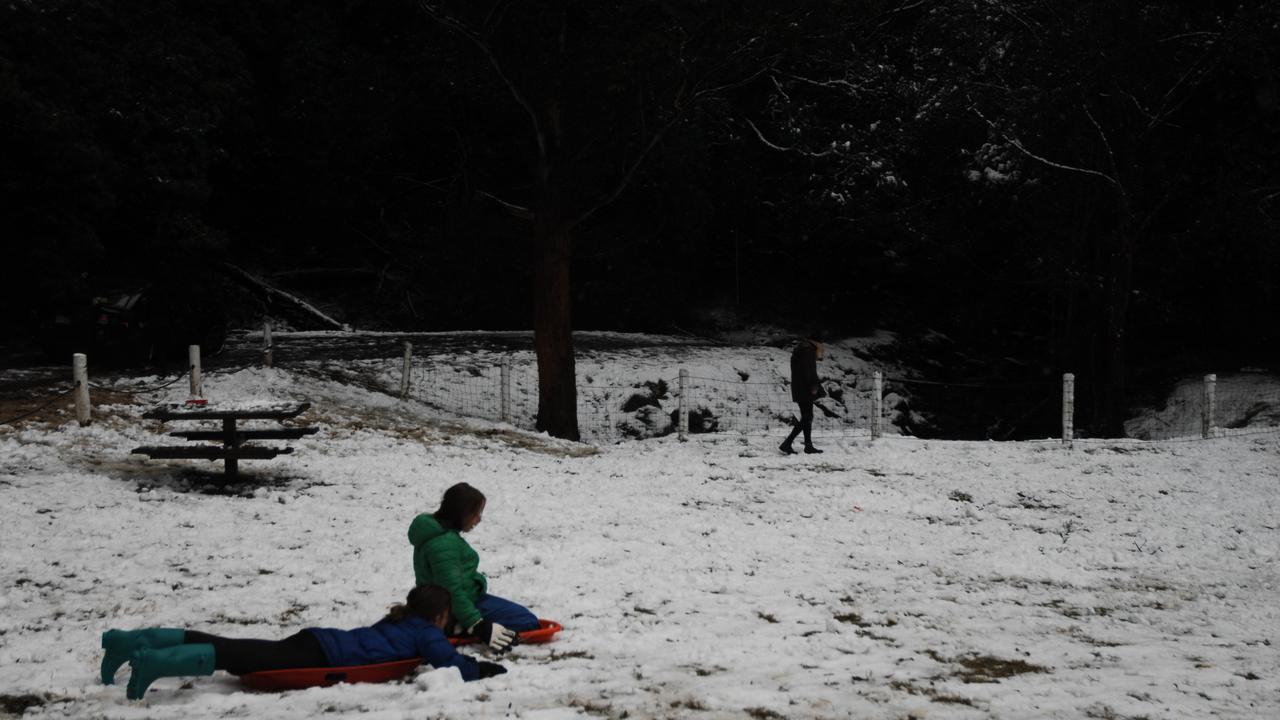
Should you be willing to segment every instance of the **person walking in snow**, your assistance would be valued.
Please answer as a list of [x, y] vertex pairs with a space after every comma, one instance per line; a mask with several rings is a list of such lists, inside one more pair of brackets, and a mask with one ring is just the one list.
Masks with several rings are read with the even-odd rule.
[[824, 394], [816, 369], [816, 362], [824, 357], [825, 351], [822, 334], [814, 330], [798, 343], [791, 354], [791, 392], [793, 400], [799, 406], [800, 419], [779, 449], [785, 454], [794, 454], [793, 442], [802, 431], [804, 436], [804, 452], [811, 454], [823, 452], [812, 444], [811, 438], [814, 402]]
[[433, 583], [445, 587], [452, 594], [452, 614], [458, 628], [478, 637], [499, 653], [511, 646], [519, 632], [537, 629], [540, 621], [528, 609], [514, 602], [488, 593], [487, 578], [478, 571], [479, 555], [461, 535], [476, 527], [481, 521], [487, 498], [479, 491], [466, 483], [458, 483], [445, 490], [439, 509], [432, 513], [423, 513], [414, 518], [408, 531], [408, 539], [414, 548], [413, 565], [417, 584]]
[[346, 630], [310, 627], [282, 640], [234, 639], [179, 628], [111, 629], [102, 634], [103, 657], [100, 670], [103, 684], [113, 684], [116, 672], [127, 661], [132, 669], [126, 692], [128, 699], [141, 699], [157, 678], [211, 674], [220, 668], [238, 676], [261, 671], [374, 664], [418, 658], [434, 667], [457, 667], [466, 682], [506, 673], [502, 664], [476, 660], [454, 650], [444, 632], [450, 621], [452, 599], [448, 591], [438, 585], [420, 585], [410, 590], [404, 604], [395, 604], [384, 618], [372, 626]]

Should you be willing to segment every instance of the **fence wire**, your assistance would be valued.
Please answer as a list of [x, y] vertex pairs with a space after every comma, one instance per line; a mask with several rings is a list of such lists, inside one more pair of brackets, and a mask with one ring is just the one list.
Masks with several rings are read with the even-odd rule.
[[[884, 433], [935, 439], [1054, 440], [1062, 438], [1063, 398], [1061, 382], [982, 384], [886, 376], [882, 386], [880, 425]], [[538, 407], [538, 369], [531, 353], [479, 353], [473, 361], [459, 364], [456, 354], [413, 357], [409, 397], [449, 415], [504, 422], [521, 429], [535, 429]], [[681, 388], [675, 368], [638, 369], [627, 385], [601, 383], [597, 371], [580, 368], [576, 397], [581, 439], [601, 444], [677, 433]], [[787, 380], [779, 376], [770, 381], [751, 381], [705, 375], [687, 375], [683, 389], [688, 434], [785, 436], [799, 419]], [[815, 402], [813, 433], [818, 438], [868, 437], [873, 433], [873, 380], [870, 374], [823, 380], [825, 396]], [[1241, 383], [1232, 378], [1218, 381], [1214, 435], [1280, 431], [1280, 392], [1272, 382]], [[1163, 407], [1125, 426], [1130, 440], [1202, 439], [1201, 414], [1204, 400], [1202, 383], [1186, 383], [1171, 394]], [[398, 392], [402, 357], [364, 360], [379, 368], [387, 392]], [[509, 374], [508, 394], [504, 408], [502, 368], [505, 358]], [[1079, 384], [1076, 398], [1089, 392], [1089, 385]], [[1077, 406], [1076, 427], [1083, 426]]]
[[1211, 384], [1202, 378], [1187, 378], [1168, 387], [1141, 387], [1133, 389], [1135, 397], [1144, 399], [1146, 407], [1125, 423], [1125, 433], [1128, 437], [1146, 440], [1176, 441], [1208, 439], [1223, 436], [1280, 431], [1280, 389], [1273, 378], [1259, 373], [1219, 374]]
[[412, 370], [409, 396], [429, 406], [444, 412], [461, 416], [496, 421], [501, 420], [500, 403], [501, 386], [498, 365], [457, 367], [429, 364], [415, 364]]
[[171, 379], [155, 386], [138, 388], [128, 388], [113, 386], [104, 386], [94, 383], [89, 383], [90, 388], [106, 392], [112, 392], [127, 395], [133, 395], [153, 393], [171, 386], [182, 380], [189, 379], [191, 370], [189, 368], [187, 371], [174, 377]]
[[[581, 439], [599, 444], [678, 433], [678, 409], [683, 399], [688, 434], [700, 434], [784, 437], [799, 420], [787, 378], [770, 373], [769, 380], [722, 377], [714, 370], [687, 375], [682, 387], [677, 368], [638, 367], [622, 385], [611, 371], [579, 365], [576, 394]], [[948, 382], [922, 378], [884, 377], [878, 422], [885, 433], [935, 439], [1052, 440], [1062, 437], [1063, 385], [1058, 381], [1003, 384]], [[1169, 387], [1131, 388], [1133, 398], [1146, 408], [1126, 421], [1124, 438], [1084, 438], [1078, 429], [1075, 440], [1100, 442], [1191, 441], [1280, 432], [1280, 387], [1274, 377], [1259, 372], [1218, 375], [1211, 395], [1203, 378], [1188, 378]], [[532, 352], [483, 350], [467, 352], [470, 362], [459, 363], [460, 350], [412, 357], [408, 397], [448, 415], [506, 422], [521, 429], [535, 429], [538, 407], [538, 370]], [[876, 405], [871, 374], [823, 379], [824, 396], [815, 401], [813, 435], [821, 439], [871, 436]], [[397, 395], [404, 369], [398, 345], [360, 348], [343, 363], [345, 377]], [[278, 341], [273, 348], [275, 365], [315, 369], [313, 349], [287, 347]], [[1096, 404], [1098, 388], [1081, 379], [1076, 387], [1076, 428], [1083, 428], [1081, 405]], [[160, 391], [189, 376], [184, 374], [145, 388], [93, 387], [132, 395]], [[205, 375], [230, 374], [261, 364], [243, 352], [234, 366], [205, 368]], [[71, 391], [65, 389], [35, 409], [0, 422], [14, 424], [43, 410]], [[509, 373], [504, 402], [503, 364]]]
[[[577, 383], [576, 406], [582, 439], [596, 443], [665, 435], [675, 431], [674, 413], [678, 405], [674, 383], [655, 374], [651, 377], [639, 378], [630, 385], [600, 383], [588, 375]], [[532, 361], [511, 366], [511, 398], [509, 420], [514, 426], [531, 429], [536, 426], [539, 390], [537, 366]]]
[[[442, 412], [492, 421], [505, 421], [519, 428], [534, 429], [538, 410], [538, 374], [536, 364], [527, 360], [509, 364], [509, 393], [504, 413], [502, 398], [502, 368], [500, 363], [474, 363], [461, 367], [427, 358], [414, 359], [408, 396]], [[638, 374], [629, 385], [600, 383], [587, 374], [578, 384], [575, 396], [581, 438], [591, 442], [612, 442], [677, 433], [681, 390], [679, 376], [655, 372]], [[684, 385], [687, 431], [693, 434], [786, 434], [798, 419], [798, 409], [785, 382], [749, 382], [692, 375]], [[826, 396], [815, 402], [813, 433], [819, 437], [845, 437], [870, 434], [872, 406], [869, 377], [851, 382], [825, 381]], [[385, 384], [391, 388], [395, 372], [387, 371]]]
[[1272, 384], [1264, 385], [1258, 382], [1235, 382], [1227, 383], [1219, 382], [1216, 389], [1214, 423], [1214, 427], [1221, 429], [1224, 434], [1236, 434], [1263, 426], [1280, 427], [1280, 389]]
[[883, 402], [887, 422], [914, 436], [933, 439], [1010, 440], [1034, 439], [1061, 436], [1063, 408], [1061, 382], [987, 384], [933, 381], [913, 378], [887, 377], [884, 382]]
[[48, 408], [75, 390], [76, 386], [74, 385], [69, 388], [62, 390], [33, 409], [7, 419], [0, 420], [0, 425], [9, 425], [35, 415]]
[[[718, 378], [690, 376], [686, 388], [686, 399], [691, 433], [736, 433], [746, 435], [786, 435], [799, 421], [799, 410], [788, 385], [781, 383], [736, 381]], [[873, 408], [869, 376], [852, 382], [830, 380], [823, 382], [824, 395], [814, 402], [812, 430], [814, 437], [845, 437], [871, 434]]]

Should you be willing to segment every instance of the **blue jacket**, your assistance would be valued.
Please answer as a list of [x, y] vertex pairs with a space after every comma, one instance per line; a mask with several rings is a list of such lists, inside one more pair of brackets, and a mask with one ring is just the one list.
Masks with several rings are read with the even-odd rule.
[[433, 624], [420, 617], [411, 617], [400, 621], [382, 620], [370, 627], [343, 630], [326, 628], [307, 628], [317, 639], [332, 667], [340, 667], [384, 663], [417, 657], [436, 668], [457, 667], [465, 681], [479, 680], [479, 669], [477, 661], [456, 651], [443, 632]]

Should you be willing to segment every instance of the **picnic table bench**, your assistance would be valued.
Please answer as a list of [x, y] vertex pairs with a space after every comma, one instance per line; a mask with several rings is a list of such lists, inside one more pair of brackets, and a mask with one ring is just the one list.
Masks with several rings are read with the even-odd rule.
[[244, 459], [269, 459], [294, 452], [292, 447], [246, 445], [249, 441], [298, 439], [317, 432], [319, 427], [285, 427], [262, 429], [237, 428], [237, 422], [249, 420], [274, 420], [281, 422], [298, 416], [310, 408], [310, 402], [228, 405], [189, 402], [160, 405], [142, 414], [143, 418], [163, 421], [186, 420], [221, 421], [221, 430], [178, 430], [167, 434], [192, 441], [213, 441], [221, 444], [144, 446], [132, 449], [131, 453], [146, 455], [153, 459], [194, 459], [223, 460], [226, 479], [234, 479], [238, 474], [238, 461]]

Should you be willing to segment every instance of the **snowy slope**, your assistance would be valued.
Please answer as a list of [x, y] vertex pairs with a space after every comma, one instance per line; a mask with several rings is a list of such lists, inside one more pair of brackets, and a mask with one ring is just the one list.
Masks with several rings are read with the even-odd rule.
[[[1227, 434], [1252, 432], [1261, 428], [1280, 427], [1280, 384], [1275, 376], [1261, 371], [1243, 371], [1235, 373], [1214, 375], [1213, 425], [1216, 433]], [[1124, 424], [1126, 433], [1130, 437], [1145, 439], [1164, 439], [1202, 436], [1205, 384], [1203, 378], [1186, 378], [1174, 383], [1161, 407], [1144, 409]]]
[[[781, 348], [764, 344], [721, 346], [662, 336], [629, 336], [631, 344], [643, 337], [647, 345], [625, 345], [611, 333], [575, 333], [575, 341], [585, 345], [576, 355], [579, 427], [584, 439], [596, 444], [659, 436], [675, 432], [674, 417], [681, 396], [680, 371], [688, 373], [683, 395], [697, 431], [725, 433], [786, 433], [797, 414], [790, 393], [790, 342]], [[495, 333], [475, 333], [466, 350], [445, 343], [414, 350], [409, 390], [410, 397], [449, 414], [492, 420], [501, 420], [501, 365], [508, 362], [510, 375], [509, 420], [518, 427], [533, 429], [537, 412], [538, 388], [536, 361], [531, 349], [494, 347], [505, 336]], [[849, 437], [870, 435], [872, 371], [900, 372], [895, 364], [873, 365], [870, 359], [896, 340], [890, 333], [829, 343], [826, 358], [817, 366], [829, 395], [819, 401], [813, 429], [819, 437]], [[399, 394], [403, 376], [403, 359], [383, 350], [384, 357], [372, 359], [304, 360], [302, 350], [293, 350], [289, 367]], [[337, 336], [333, 333], [294, 333], [284, 336], [298, 348], [353, 342], [350, 335]], [[884, 408], [886, 432], [896, 432], [898, 396], [888, 391]], [[364, 334], [369, 345], [384, 342], [386, 334]]]
[[[10, 709], [30, 705], [26, 717], [171, 718], [361, 716], [400, 717], [826, 717], [885, 718], [1274, 717], [1280, 714], [1280, 485], [1280, 440], [1275, 433], [1183, 443], [975, 443], [831, 438], [824, 456], [780, 457], [775, 436], [666, 437], [587, 449], [483, 421], [450, 421], [423, 404], [287, 371], [258, 369], [208, 377], [205, 393], [216, 403], [306, 398], [316, 406], [303, 420], [323, 427], [291, 456], [242, 464], [253, 481], [240, 494], [211, 491], [207, 463], [143, 460], [127, 450], [157, 441], [158, 425], [140, 420], [140, 404], [98, 408], [94, 426], [27, 424], [0, 429], [0, 693]], [[246, 693], [231, 676], [158, 681], [142, 703], [97, 682], [98, 634], [107, 627], [188, 626], [231, 636], [279, 638], [305, 626], [353, 626], [375, 621], [413, 582], [406, 526], [416, 512], [433, 509], [445, 486], [467, 480], [490, 496], [483, 523], [470, 536], [495, 591], [567, 626], [556, 643], [518, 648], [506, 660], [510, 674], [462, 686], [430, 671], [405, 684], [346, 686], [283, 694]], [[153, 400], [183, 400], [176, 386]]]

